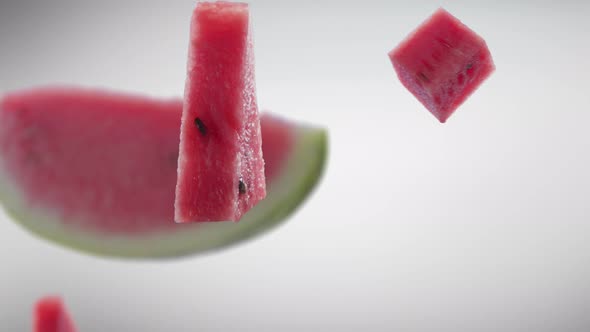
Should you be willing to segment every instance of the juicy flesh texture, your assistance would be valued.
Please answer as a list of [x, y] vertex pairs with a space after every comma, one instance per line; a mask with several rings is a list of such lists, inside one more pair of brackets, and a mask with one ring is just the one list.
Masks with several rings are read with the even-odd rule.
[[194, 12], [192, 22], [187, 81], [185, 91], [185, 101], [182, 118], [180, 150], [175, 208], [175, 221], [180, 222], [211, 221], [237, 221], [250, 209], [266, 196], [266, 192], [261, 144], [260, 124], [255, 93], [253, 49], [249, 26], [249, 14], [247, 5], [239, 3], [217, 2], [199, 2]]
[[62, 301], [59, 297], [46, 297], [41, 299], [35, 304], [33, 329], [34, 332], [73, 332], [77, 331], [72, 320], [69, 315]]
[[[66, 88], [45, 88], [13, 93], [5, 96], [0, 102], [0, 168], [19, 189], [28, 207], [47, 211], [58, 216], [59, 220], [75, 223], [70, 227], [109, 234], [143, 234], [184, 225], [174, 224], [174, 204], [182, 100], [159, 100], [100, 91]], [[279, 174], [295, 140], [294, 126], [267, 114], [261, 117], [262, 133], [268, 143], [263, 145], [266, 162], [267, 181], [271, 181]]]
[[495, 69], [489, 50], [484, 40], [444, 9], [439, 9], [423, 24], [396, 48], [388, 54], [402, 84], [443, 124], [451, 115], [477, 88]]
[[56, 214], [59, 220], [79, 220], [75, 227], [117, 232], [139, 232], [152, 229], [156, 223], [166, 220], [173, 224], [173, 199], [176, 177], [181, 103], [177, 100], [162, 101], [82, 90], [56, 89], [41, 89], [9, 94], [2, 100], [0, 119], [0, 145], [3, 167], [13, 182], [23, 189], [25, 202], [32, 208], [45, 209]]
[[265, 177], [268, 179], [276, 178], [283, 167], [286, 160], [286, 155], [288, 151], [291, 151], [295, 142], [294, 132], [291, 124], [286, 120], [276, 117], [263, 115], [260, 121], [261, 125], [262, 143], [262, 147], [264, 158], [266, 162], [265, 173]]

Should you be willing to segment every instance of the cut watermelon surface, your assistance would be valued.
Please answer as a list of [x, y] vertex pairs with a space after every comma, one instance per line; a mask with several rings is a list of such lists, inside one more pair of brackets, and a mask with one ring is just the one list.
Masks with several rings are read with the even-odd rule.
[[67, 246], [97, 254], [124, 257], [163, 257], [190, 254], [227, 246], [261, 233], [282, 221], [302, 202], [320, 178], [326, 157], [327, 137], [325, 130], [299, 125], [265, 114], [261, 120], [266, 165], [268, 196], [243, 217], [240, 223], [202, 223], [174, 224], [174, 204], [182, 100], [158, 100], [108, 92], [71, 88], [45, 88], [12, 93], [5, 96], [0, 102], [0, 200], [13, 218], [34, 233]]
[[490, 52], [484, 40], [448, 12], [441, 8], [435, 13], [396, 48], [388, 54], [401, 83], [443, 124], [452, 114], [478, 87], [493, 72], [495, 68]]
[[33, 332], [75, 332], [77, 331], [75, 326], [60, 297], [53, 296], [41, 298], [35, 305], [33, 315]]
[[182, 119], [175, 207], [175, 221], [180, 222], [211, 221], [237, 221], [266, 195], [263, 158], [261, 144], [260, 123], [257, 106], [254, 79], [254, 61], [252, 41], [249, 26], [249, 14], [248, 5], [241, 3], [219, 2], [199, 2], [193, 14], [189, 51], [188, 70]]

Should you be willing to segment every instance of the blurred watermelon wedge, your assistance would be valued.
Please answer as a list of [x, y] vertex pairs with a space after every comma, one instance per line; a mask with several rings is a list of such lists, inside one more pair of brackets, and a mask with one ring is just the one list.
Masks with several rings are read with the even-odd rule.
[[63, 245], [97, 255], [132, 258], [172, 257], [204, 252], [232, 245], [260, 234], [282, 222], [299, 207], [319, 181], [325, 165], [328, 144], [326, 130], [294, 123], [266, 113], [260, 118], [268, 197], [246, 214], [239, 223], [208, 223], [174, 224], [174, 204], [182, 106], [181, 99], [162, 100], [111, 92], [78, 88], [51, 87], [7, 93], [0, 102], [0, 201], [13, 219], [35, 234]]

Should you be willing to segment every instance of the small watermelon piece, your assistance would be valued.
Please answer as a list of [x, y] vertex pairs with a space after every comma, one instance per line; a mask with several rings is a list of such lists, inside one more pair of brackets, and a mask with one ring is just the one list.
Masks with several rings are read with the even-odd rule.
[[35, 304], [33, 316], [33, 332], [76, 332], [77, 330], [65, 306], [60, 298], [56, 296], [49, 296], [41, 299]]
[[13, 218], [34, 233], [67, 246], [100, 255], [139, 258], [170, 257], [203, 252], [231, 245], [260, 234], [278, 224], [295, 210], [318, 182], [325, 162], [327, 147], [326, 130], [299, 125], [265, 113], [261, 118], [268, 197], [247, 213], [239, 223], [174, 223], [174, 203], [182, 105], [181, 99], [159, 100], [117, 93], [77, 88], [49, 87], [9, 93], [0, 100], [0, 201]]
[[440, 8], [425, 22], [397, 47], [388, 54], [401, 83], [443, 124], [451, 115], [477, 88], [495, 69], [490, 52], [484, 40], [445, 10]]
[[179, 160], [175, 207], [175, 220], [180, 223], [210, 221], [237, 221], [249, 210], [266, 196], [263, 159], [261, 145], [260, 123], [255, 93], [253, 48], [249, 22], [248, 4], [221, 2], [199, 2], [193, 14], [191, 29], [188, 70], [185, 92], [185, 100], [182, 118]]

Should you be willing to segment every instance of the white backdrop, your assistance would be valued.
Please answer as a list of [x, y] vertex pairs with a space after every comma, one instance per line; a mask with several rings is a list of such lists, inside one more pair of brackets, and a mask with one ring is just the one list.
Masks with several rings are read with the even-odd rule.
[[[127, 331], [339, 331], [469, 332], [490, 331], [590, 331], [590, 286], [590, 156], [590, 92], [589, 3], [581, 1], [486, 1], [358, 1], [251, 1], [256, 45], [258, 98], [261, 106], [292, 118], [329, 127], [332, 149], [325, 179], [310, 200], [287, 224], [252, 242], [219, 253], [168, 262], [128, 262], [89, 257], [37, 239], [0, 214], [0, 331], [29, 331], [32, 302], [46, 293], [63, 294], [82, 332]], [[47, 83], [72, 83], [164, 96], [181, 96], [184, 84], [189, 21], [194, 1], [39, 1], [3, 0], [0, 4], [0, 92]], [[386, 53], [441, 4], [486, 39], [498, 71], [442, 126], [399, 84]]]

